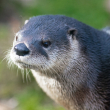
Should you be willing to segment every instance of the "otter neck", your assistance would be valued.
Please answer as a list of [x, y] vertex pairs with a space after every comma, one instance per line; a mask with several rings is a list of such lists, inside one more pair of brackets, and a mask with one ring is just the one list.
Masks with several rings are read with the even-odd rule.
[[[46, 76], [45, 74], [41, 73], [37, 73], [36, 71], [32, 70], [32, 72], [35, 78], [39, 85], [47, 94], [48, 95], [54, 100], [62, 105], [69, 110], [89, 110], [89, 109], [93, 110], [95, 109], [100, 110], [104, 110], [104, 105], [103, 105], [101, 96], [98, 95], [95, 90], [95, 84], [97, 80], [97, 72], [93, 69], [92, 65], [89, 65], [87, 61], [83, 59], [81, 60], [80, 58], [79, 62], [72, 64], [74, 65], [73, 68], [68, 65], [68, 67], [61, 73], [56, 74], [55, 70], [54, 72], [52, 73], [56, 75], [54, 77]], [[83, 64], [83, 68], [82, 66]], [[89, 68], [90, 67], [92, 68]]]

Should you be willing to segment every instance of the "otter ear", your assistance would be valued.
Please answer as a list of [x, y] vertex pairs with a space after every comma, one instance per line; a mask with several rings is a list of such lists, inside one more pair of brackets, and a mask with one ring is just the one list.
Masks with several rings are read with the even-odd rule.
[[23, 24], [27, 24], [29, 20], [25, 20], [25, 23]]
[[68, 34], [72, 36], [74, 39], [74, 36], [78, 35], [77, 34], [77, 30], [73, 28], [69, 28], [71, 29], [68, 29]]

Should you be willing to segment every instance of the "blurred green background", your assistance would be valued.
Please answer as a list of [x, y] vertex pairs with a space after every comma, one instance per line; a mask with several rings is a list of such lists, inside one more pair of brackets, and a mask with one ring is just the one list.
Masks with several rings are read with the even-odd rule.
[[63, 107], [62, 107], [58, 105], [47, 96], [46, 95], [38, 86], [33, 77], [31, 73], [30, 72], [30, 77], [31, 81], [30, 82], [29, 78], [26, 78], [26, 74], [22, 75], [20, 69], [19, 71], [16, 67], [12, 68], [8, 68], [8, 64], [7, 64], [6, 60], [3, 60], [6, 54], [6, 51], [10, 49], [12, 45], [13, 39], [16, 32], [23, 26], [25, 19], [28, 19], [33, 16], [45, 14], [60, 14], [76, 18], [76, 19], [85, 23], [95, 28], [100, 29], [106, 26], [110, 25], [110, 18], [109, 14], [110, 10], [109, 6], [110, 4], [110, 0], [0, 0], [0, 110], [64, 110]]

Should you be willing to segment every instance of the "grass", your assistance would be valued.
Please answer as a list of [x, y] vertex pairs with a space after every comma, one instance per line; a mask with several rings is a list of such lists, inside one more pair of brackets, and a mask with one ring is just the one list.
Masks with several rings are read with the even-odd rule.
[[[105, 11], [104, 4], [104, 0], [35, 0], [35, 2], [29, 6], [29, 5], [22, 7], [18, 8], [20, 15], [18, 16], [23, 16], [23, 19], [28, 18], [32, 16], [46, 14], [62, 14], [68, 16], [73, 17], [87, 24], [96, 28], [100, 29], [105, 26], [108, 25], [109, 19], [109, 14]], [[6, 62], [2, 62], [4, 63], [0, 64], [0, 83], [1, 89], [0, 94], [0, 98], [6, 98], [13, 97], [17, 100], [19, 104], [16, 109], [17, 110], [65, 110], [60, 106], [59, 106], [52, 101], [38, 86], [35, 81], [33, 77], [31, 75], [31, 82], [27, 83], [28, 82], [23, 83], [22, 76], [20, 74], [17, 76], [17, 70], [15, 69], [10, 70], [7, 68], [6, 67], [7, 63]], [[10, 29], [9, 25], [4, 24], [6, 25], [1, 24], [0, 27], [0, 52], [2, 52], [5, 50], [1, 48], [7, 45], [7, 48], [11, 46], [12, 45], [11, 43], [7, 43], [8, 39], [13, 38], [11, 37], [12, 33], [10, 33]], [[3, 58], [5, 54], [1, 53], [0, 53], [0, 58]], [[19, 70], [18, 74], [19, 73], [21, 72]], [[4, 44], [3, 42], [4, 40]]]
[[63, 108], [57, 105], [50, 99], [44, 94], [46, 93], [43, 93], [41, 89], [37, 88], [38, 89], [34, 88], [26, 88], [26, 90], [22, 91], [22, 94], [18, 94], [16, 98], [17, 98], [17, 101], [18, 99], [20, 103], [18, 109], [16, 110], [65, 110]]

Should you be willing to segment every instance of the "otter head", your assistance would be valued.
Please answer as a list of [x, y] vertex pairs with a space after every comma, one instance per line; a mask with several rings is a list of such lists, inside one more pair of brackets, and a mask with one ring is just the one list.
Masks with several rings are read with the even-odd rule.
[[63, 18], [63, 16], [50, 16], [46, 15], [48, 16], [40, 16], [31, 18], [21, 29], [16, 35], [14, 40], [10, 55], [12, 60], [18, 67], [23, 68], [28, 68], [43, 73], [52, 73], [53, 69], [58, 72], [58, 71], [62, 71], [68, 65], [69, 61], [70, 63], [69, 58], [72, 56], [77, 57], [76, 51], [75, 51], [77, 43], [74, 41], [76, 41], [75, 37], [77, 33], [77, 30], [68, 26]]

